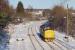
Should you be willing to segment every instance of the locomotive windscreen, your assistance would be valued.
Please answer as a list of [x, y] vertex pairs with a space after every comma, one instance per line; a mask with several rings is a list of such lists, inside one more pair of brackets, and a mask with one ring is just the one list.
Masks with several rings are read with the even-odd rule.
[[53, 22], [50, 22], [48, 21], [41, 26], [43, 28], [49, 27], [52, 28], [54, 28], [54, 26]]

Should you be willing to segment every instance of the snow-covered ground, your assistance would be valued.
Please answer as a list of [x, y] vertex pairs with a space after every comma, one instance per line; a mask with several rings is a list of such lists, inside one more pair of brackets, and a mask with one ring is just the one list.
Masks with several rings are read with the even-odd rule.
[[66, 44], [67, 44], [67, 46], [73, 49], [75, 49], [75, 39], [72, 37], [68, 36], [68, 41], [67, 43], [67, 39], [64, 38], [66, 35], [63, 33], [56, 31], [55, 30], [56, 34], [56, 38], [60, 40]]
[[[73, 39], [73, 38], [69, 36], [69, 42], [67, 42], [65, 38], [64, 39], [65, 34], [57, 31], [55, 31], [55, 38], [54, 42], [48, 42], [48, 43], [43, 41], [39, 36], [40, 32], [39, 31], [40, 25], [41, 25], [45, 22], [47, 21], [46, 20], [42, 21], [33, 21], [26, 23], [22, 23], [18, 25], [12, 25], [9, 29], [9, 33], [11, 36], [10, 40], [8, 41], [10, 42], [9, 45], [6, 46], [8, 46], [7, 49], [5, 47], [4, 50], [75, 50], [75, 39]], [[1, 48], [1, 50], [2, 50], [2, 49]]]

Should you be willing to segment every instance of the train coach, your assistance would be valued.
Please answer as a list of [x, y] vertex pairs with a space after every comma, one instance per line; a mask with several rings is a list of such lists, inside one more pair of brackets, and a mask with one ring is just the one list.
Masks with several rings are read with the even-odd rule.
[[40, 26], [40, 33], [41, 37], [44, 41], [48, 41], [52, 42], [55, 38], [54, 25], [52, 22], [48, 22], [44, 23], [44, 24]]

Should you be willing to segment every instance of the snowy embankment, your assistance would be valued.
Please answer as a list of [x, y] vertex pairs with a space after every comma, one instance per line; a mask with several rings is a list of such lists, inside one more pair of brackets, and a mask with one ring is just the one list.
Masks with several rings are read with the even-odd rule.
[[8, 34], [8, 30], [7, 32], [5, 28], [3, 29], [1, 29], [0, 32], [0, 50], [5, 50], [5, 48], [6, 48], [9, 41], [9, 37], [10, 37]]
[[0, 50], [8, 50], [8, 45], [10, 38], [14, 31], [14, 24], [10, 24], [2, 30], [0, 30], [0, 33], [3, 35], [0, 35], [0, 41], [1, 39], [0, 44]]
[[69, 36], [68, 37], [68, 42], [67, 39], [63, 38], [66, 36], [65, 33], [60, 33], [62, 32], [55, 31], [55, 35], [57, 39], [61, 40], [63, 42], [68, 46], [73, 49], [75, 49], [75, 39], [73, 37]]

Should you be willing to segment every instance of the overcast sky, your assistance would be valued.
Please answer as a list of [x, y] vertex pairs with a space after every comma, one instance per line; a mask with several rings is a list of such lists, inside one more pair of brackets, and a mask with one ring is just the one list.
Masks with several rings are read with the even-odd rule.
[[[63, 4], [66, 8], [66, 2], [65, 4], [64, 0], [9, 0], [10, 5], [14, 5], [13, 6], [15, 9], [18, 3], [18, 1], [22, 1], [22, 2], [24, 6], [24, 8], [28, 8], [28, 7], [32, 6], [33, 8], [40, 9], [52, 8], [53, 6], [58, 4], [59, 6], [61, 2], [62, 4], [63, 2]], [[71, 0], [68, 2], [69, 6], [69, 7], [73, 7], [75, 10], [75, 0]]]

